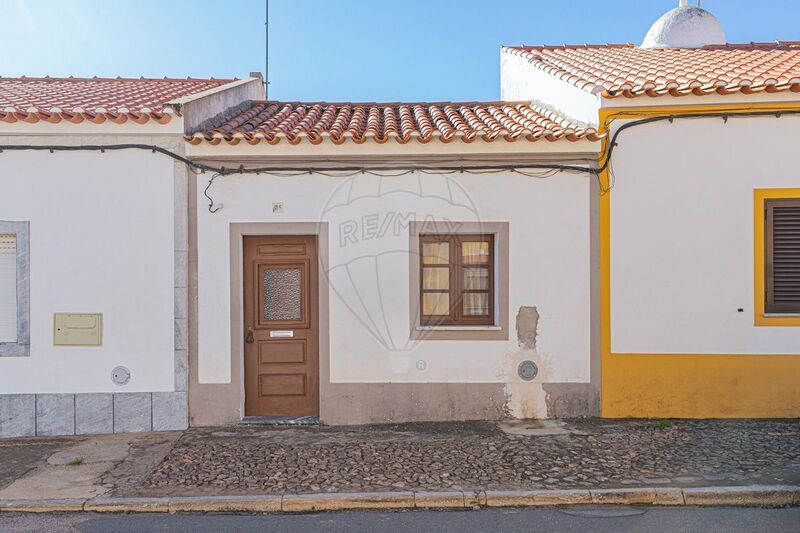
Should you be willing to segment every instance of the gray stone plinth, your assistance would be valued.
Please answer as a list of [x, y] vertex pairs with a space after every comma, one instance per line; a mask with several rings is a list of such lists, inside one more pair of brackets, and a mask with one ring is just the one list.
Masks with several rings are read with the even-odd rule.
[[151, 393], [119, 393], [114, 395], [114, 409], [113, 421], [115, 433], [124, 432], [139, 432], [152, 430], [152, 423], [151, 414], [152, 406]]
[[174, 331], [175, 341], [174, 350], [186, 350], [188, 347], [188, 319], [174, 319]]
[[175, 391], [180, 392], [184, 392], [187, 390], [188, 378], [188, 354], [187, 350], [174, 350], [174, 357]]
[[152, 395], [153, 408], [152, 409], [152, 420], [153, 430], [158, 431], [182, 430], [187, 428], [187, 396], [185, 392], [154, 392]]
[[36, 434], [49, 436], [56, 435], [70, 435], [75, 433], [75, 399], [73, 394], [36, 394]]
[[114, 429], [113, 420], [113, 395], [110, 393], [87, 393], [87, 394], [75, 394], [75, 434], [84, 434], [112, 433]]
[[188, 425], [187, 392], [174, 392], [46, 394], [0, 394], [0, 437], [13, 437], [71, 435], [179, 430], [186, 429]]
[[35, 421], [36, 417], [35, 410], [35, 395], [31, 394], [10, 394], [8, 395], [0, 395], [0, 437], [22, 437], [35, 435], [36, 425]]
[[176, 287], [174, 290], [174, 318], [179, 319], [188, 319], [188, 288], [182, 288]]
[[188, 252], [184, 251], [176, 251], [174, 255], [175, 265], [174, 279], [175, 277], [174, 286], [177, 287], [188, 287]]

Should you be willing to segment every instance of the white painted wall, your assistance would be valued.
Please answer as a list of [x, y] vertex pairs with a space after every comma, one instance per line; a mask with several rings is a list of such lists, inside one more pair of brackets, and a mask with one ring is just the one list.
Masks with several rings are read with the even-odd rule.
[[597, 126], [600, 103], [600, 97], [592, 94], [561, 80], [530, 64], [527, 59], [514, 54], [505, 49], [501, 49], [500, 56], [501, 99], [514, 101], [521, 100], [534, 100], [541, 103], [562, 115], [586, 124]]
[[[148, 152], [88, 153], [7, 152], [0, 154], [0, 220], [30, 221], [30, 283], [31, 355], [27, 357], [0, 357], [0, 393], [172, 391], [174, 387], [173, 162], [168, 158]], [[103, 347], [53, 347], [53, 312], [98, 312], [104, 315]], [[127, 387], [112, 385], [109, 374], [116, 365], [126, 365], [133, 375]], [[91, 141], [74, 138], [69, 142], [101, 142], [96, 136]], [[32, 144], [43, 139], [27, 138]]]
[[726, 124], [719, 118], [661, 123], [632, 128], [621, 135], [613, 161], [615, 180], [611, 198], [611, 338], [613, 353], [797, 354], [800, 349], [800, 327], [754, 327], [753, 189], [759, 188], [800, 187], [800, 152], [796, 149], [800, 117], [732, 119]]
[[[545, 180], [509, 174], [455, 175], [449, 183], [444, 176], [410, 175], [394, 178], [363, 176], [354, 179], [319, 176], [282, 177], [268, 176], [231, 176], [218, 179], [209, 192], [224, 207], [215, 214], [209, 214], [203, 192], [208, 176], [198, 176], [199, 373], [200, 383], [230, 382], [230, 292], [229, 224], [245, 222], [328, 222], [332, 289], [330, 297], [330, 329], [331, 379], [335, 382], [515, 382], [517, 362], [528, 357], [540, 362], [539, 382], [587, 382], [589, 378], [589, 234], [589, 177], [563, 174]], [[396, 213], [423, 219], [430, 214], [438, 219], [510, 223], [510, 333], [508, 341], [424, 341], [409, 344], [409, 234], [407, 229], [341, 245], [339, 228], [350, 220], [370, 227], [373, 214], [379, 226]], [[537, 306], [541, 315], [537, 353], [519, 351], [514, 323], [519, 306]], [[362, 312], [355, 290], [342, 274], [342, 265], [350, 263], [370, 313]], [[284, 214], [272, 214], [272, 202], [284, 202]], [[376, 265], [363, 257], [382, 254]], [[417, 361], [425, 361], [425, 370], [417, 369]], [[370, 331], [376, 329], [385, 332], [375, 336]]]

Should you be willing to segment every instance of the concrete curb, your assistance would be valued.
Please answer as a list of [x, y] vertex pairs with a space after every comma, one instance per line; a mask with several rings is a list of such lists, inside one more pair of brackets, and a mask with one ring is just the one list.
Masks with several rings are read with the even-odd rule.
[[174, 497], [169, 499], [169, 512], [256, 512], [260, 513], [277, 512], [282, 511], [282, 495], [265, 496], [211, 496], [189, 497]]
[[281, 511], [286, 512], [304, 512], [331, 511], [349, 509], [411, 509], [415, 507], [415, 498], [413, 492], [388, 492], [384, 493], [341, 493], [297, 495], [283, 495]]
[[687, 505], [763, 506], [778, 507], [800, 505], [800, 487], [794, 486], [747, 486], [741, 487], [693, 488], [683, 490], [685, 500]]
[[50, 499], [48, 500], [0, 500], [0, 513], [7, 512], [32, 512], [37, 513], [60, 512], [70, 512], [83, 511], [86, 500], [82, 499]]
[[237, 512], [266, 513], [277, 512], [292, 513], [368, 509], [421, 509], [558, 506], [581, 505], [729, 506], [772, 507], [800, 506], [800, 486], [754, 486], [735, 487], [665, 488], [644, 487], [640, 488], [510, 491], [388, 492], [273, 495], [121, 498], [63, 499], [39, 500], [0, 500], [0, 512], [76, 512], [80, 511], [103, 512]]

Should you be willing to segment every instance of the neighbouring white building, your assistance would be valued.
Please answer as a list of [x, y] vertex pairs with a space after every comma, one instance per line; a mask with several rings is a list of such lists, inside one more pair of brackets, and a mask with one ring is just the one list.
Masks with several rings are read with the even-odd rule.
[[[0, 436], [48, 435], [178, 429], [187, 426], [187, 198], [187, 166], [150, 149], [114, 149], [125, 144], [145, 145], [182, 153], [186, 111], [202, 118], [202, 108], [225, 94], [251, 99], [263, 93], [260, 80], [229, 80], [0, 78], [0, 293]], [[37, 145], [75, 148], [55, 152], [29, 150]], [[92, 145], [109, 147], [95, 150]]]
[[709, 12], [682, 2], [654, 24], [641, 45], [521, 46], [501, 49], [501, 100], [494, 102], [327, 103], [266, 101], [260, 77], [237, 80], [67, 79], [0, 78], [0, 436], [16, 436], [173, 429], [244, 422], [311, 421], [333, 424], [442, 420], [595, 416], [618, 417], [795, 417], [800, 415], [800, 157], [792, 147], [800, 131], [800, 42], [726, 44], [722, 26]]

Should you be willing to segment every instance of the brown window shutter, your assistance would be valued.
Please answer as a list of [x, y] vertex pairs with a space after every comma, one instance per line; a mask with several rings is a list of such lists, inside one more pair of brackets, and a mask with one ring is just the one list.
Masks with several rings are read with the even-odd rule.
[[766, 223], [766, 305], [765, 309], [767, 313], [800, 313], [800, 199], [778, 199], [766, 201], [765, 209]]

